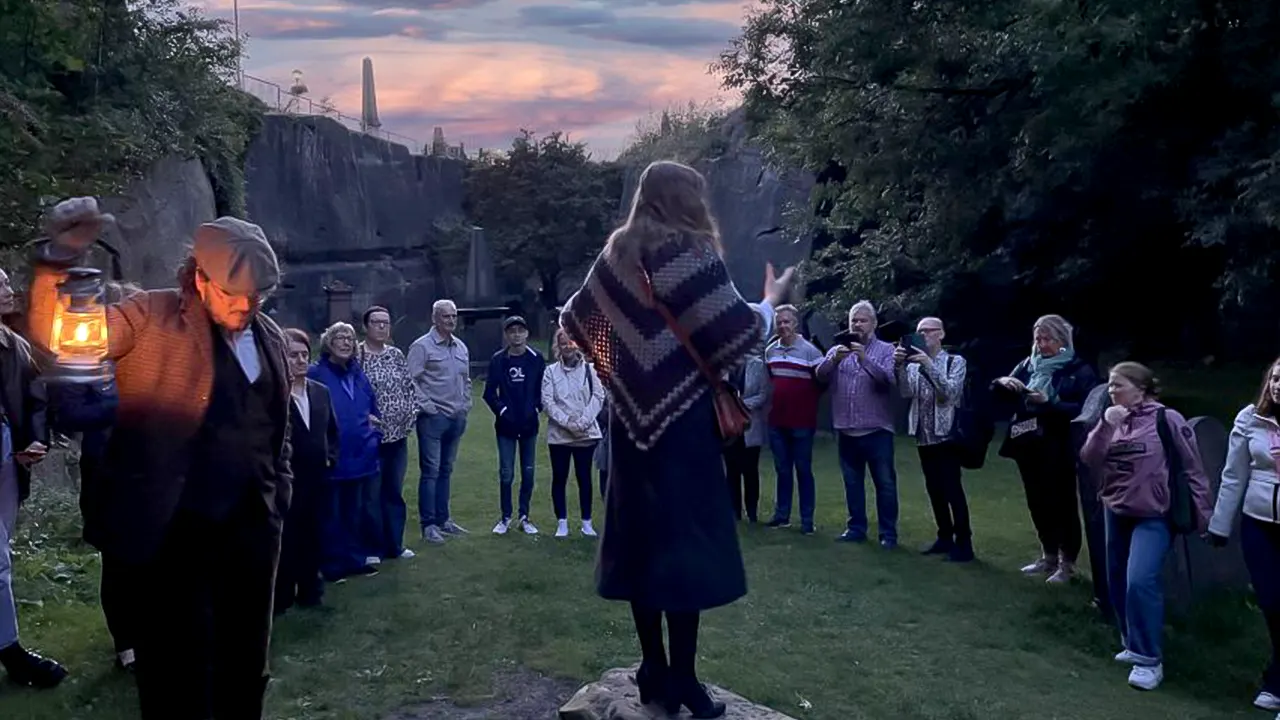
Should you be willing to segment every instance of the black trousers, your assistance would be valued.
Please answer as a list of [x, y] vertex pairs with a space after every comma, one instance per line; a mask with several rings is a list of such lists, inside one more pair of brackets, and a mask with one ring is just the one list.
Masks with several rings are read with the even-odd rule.
[[1108, 586], [1107, 558], [1104, 512], [1104, 507], [1098, 495], [1097, 479], [1082, 465], [1078, 470], [1078, 485], [1085, 539], [1087, 544], [1095, 605], [1106, 621], [1110, 623], [1115, 622]]
[[760, 489], [759, 462], [761, 446], [747, 447], [742, 437], [737, 437], [733, 443], [723, 449], [723, 453], [726, 471], [726, 478], [729, 486], [735, 517], [741, 519], [744, 509], [748, 518], [752, 521], [757, 520]]
[[137, 675], [142, 720], [258, 720], [262, 715], [267, 678], [275, 574], [280, 551], [281, 521], [252, 488], [224, 519], [214, 520], [183, 510], [178, 510], [155, 557], [143, 569], [146, 579], [139, 591], [147, 621], [138, 628]]
[[939, 444], [919, 446], [918, 451], [927, 492], [932, 508], [938, 530], [937, 536], [939, 540], [964, 544], [971, 542], [970, 517], [962, 481], [962, 469], [955, 445], [949, 442]]
[[296, 603], [304, 606], [320, 604], [323, 594], [324, 584], [321, 572], [323, 542], [320, 503], [324, 498], [319, 494], [319, 488], [304, 487], [295, 480], [293, 501], [284, 524], [278, 572], [276, 576], [274, 609], [276, 614], [282, 613]]
[[115, 651], [119, 653], [129, 650], [136, 650], [138, 630], [143, 621], [140, 613], [141, 599], [139, 589], [142, 582], [138, 567], [121, 559], [114, 554], [104, 552], [101, 556], [100, 601], [107, 626], [113, 640]]
[[552, 469], [552, 486], [551, 490], [554, 511], [557, 519], [567, 519], [567, 506], [566, 491], [571, 462], [577, 484], [581, 520], [592, 520], [593, 490], [591, 472], [596, 443], [584, 446], [574, 446], [558, 444], [549, 444], [549, 452]]
[[1077, 482], [1076, 463], [1068, 445], [1060, 448], [1050, 440], [1046, 440], [1032, 451], [1021, 453], [1016, 460], [1025, 491], [1028, 508], [1044, 554], [1053, 557], [1061, 555], [1064, 560], [1074, 563], [1077, 559], [1082, 546], [1082, 533], [1077, 498]]

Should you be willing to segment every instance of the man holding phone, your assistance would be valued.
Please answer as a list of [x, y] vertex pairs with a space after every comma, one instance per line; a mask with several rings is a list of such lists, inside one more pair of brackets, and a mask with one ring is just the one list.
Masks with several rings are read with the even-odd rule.
[[[12, 565], [10, 545], [15, 527], [18, 508], [30, 491], [30, 467], [44, 458], [46, 452], [45, 397], [37, 376], [38, 372], [28, 343], [6, 326], [0, 325], [0, 662], [5, 668], [10, 680], [18, 684], [38, 688], [53, 688], [66, 677], [67, 671], [57, 663], [26, 650], [19, 642], [16, 607], [12, 589]], [[7, 273], [0, 269], [0, 316], [14, 313], [15, 299]]]
[[897, 548], [898, 501], [894, 460], [894, 425], [892, 398], [895, 385], [894, 364], [894, 346], [876, 337], [877, 317], [873, 304], [864, 300], [854, 304], [849, 312], [847, 333], [843, 333], [817, 368], [818, 379], [829, 379], [833, 390], [832, 409], [834, 426], [838, 434], [838, 456], [845, 486], [848, 515], [847, 528], [836, 540], [843, 542], [866, 542], [869, 526], [866, 512], [865, 479], [868, 467], [875, 487], [880, 545], [886, 549]]

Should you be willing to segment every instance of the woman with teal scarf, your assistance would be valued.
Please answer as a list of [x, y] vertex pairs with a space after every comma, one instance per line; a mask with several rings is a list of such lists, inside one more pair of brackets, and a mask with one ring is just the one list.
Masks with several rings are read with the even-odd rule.
[[1018, 364], [1012, 373], [995, 381], [994, 389], [1013, 399], [1017, 408], [1010, 423], [1008, 436], [1000, 451], [1001, 455], [1015, 460], [1025, 489], [1028, 507], [1041, 544], [1041, 555], [1036, 561], [1022, 568], [1022, 573], [1033, 576], [1048, 576], [1047, 583], [1066, 584], [1074, 577], [1076, 561], [1082, 545], [1081, 525], [1077, 503], [1077, 462], [1070, 430], [1070, 421], [1079, 414], [1086, 396], [1100, 381], [1097, 372], [1075, 354], [1072, 326], [1059, 315], [1046, 315], [1037, 320], [1033, 328], [1033, 347], [1031, 355]]

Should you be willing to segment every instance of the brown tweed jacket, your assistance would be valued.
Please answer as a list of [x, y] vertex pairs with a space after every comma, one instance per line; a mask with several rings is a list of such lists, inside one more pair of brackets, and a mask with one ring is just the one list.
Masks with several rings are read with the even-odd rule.
[[[158, 548], [180, 500], [189, 466], [189, 444], [204, 420], [214, 379], [211, 319], [194, 291], [166, 289], [141, 292], [108, 307], [109, 357], [115, 361], [119, 401], [118, 418], [107, 447], [102, 480], [104, 550], [114, 551], [133, 561], [146, 562]], [[277, 523], [287, 510], [291, 495], [289, 412], [289, 387], [285, 357], [286, 342], [277, 324], [260, 314], [253, 320], [253, 330], [266, 356], [265, 370], [274, 374], [279, 392], [271, 414], [279, 419], [271, 442], [279, 449], [275, 478], [258, 489]], [[62, 265], [48, 260], [42, 245], [37, 251], [29, 297], [28, 322], [32, 342], [47, 352], [57, 285], [65, 275]]]

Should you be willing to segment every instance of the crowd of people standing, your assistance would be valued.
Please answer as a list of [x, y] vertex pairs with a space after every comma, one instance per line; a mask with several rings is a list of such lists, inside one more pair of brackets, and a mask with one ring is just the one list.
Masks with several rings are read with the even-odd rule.
[[[767, 273], [760, 302], [746, 302], [728, 277], [701, 175], [677, 163], [654, 163], [642, 174], [628, 219], [610, 238], [580, 289], [565, 305], [549, 363], [529, 342], [529, 326], [519, 315], [503, 321], [504, 347], [489, 359], [483, 399], [493, 414], [498, 486], [496, 535], [540, 533], [532, 518], [541, 417], [546, 416], [556, 537], [569, 537], [568, 475], [577, 481], [580, 536], [601, 538], [595, 579], [600, 596], [629, 603], [643, 659], [635, 679], [642, 699], [700, 718], [720, 717], [726, 709], [696, 678], [700, 612], [733, 602], [747, 593], [736, 520], [759, 521], [759, 449], [768, 442], [777, 478], [770, 528], [790, 527], [793, 488], [798, 486], [800, 533], [817, 534], [813, 455], [820, 398], [829, 391], [847, 514], [838, 542], [869, 542], [866, 475], [874, 486], [878, 545], [888, 552], [899, 546], [895, 404], [904, 399], [938, 533], [921, 551], [961, 563], [974, 560], [973, 530], [963, 486], [962, 414], [971, 396], [966, 358], [946, 349], [943, 320], [926, 316], [898, 343], [880, 339], [876, 308], [865, 300], [850, 307], [847, 328], [824, 353], [800, 334], [799, 311], [786, 301], [794, 273]], [[450, 513], [452, 471], [472, 406], [471, 360], [449, 299], [432, 305], [432, 328], [402, 352], [391, 342], [392, 312], [375, 305], [361, 315], [363, 340], [352, 323], [336, 322], [319, 335], [317, 355], [308, 332], [278, 326], [259, 310], [281, 277], [279, 263], [260, 228], [232, 217], [198, 227], [175, 290], [120, 289], [107, 311], [120, 408], [108, 433], [86, 436], [86, 538], [102, 551], [104, 607], [123, 665], [135, 667], [143, 718], [261, 718], [273, 613], [321, 603], [325, 584], [375, 574], [381, 562], [414, 558], [404, 539], [408, 511], [403, 492], [411, 433], [418, 442], [420, 538], [430, 546], [469, 534]], [[1218, 547], [1238, 528], [1274, 651], [1254, 705], [1280, 713], [1280, 514], [1275, 503], [1280, 445], [1280, 359], [1268, 367], [1259, 396], [1236, 417], [1216, 503], [1191, 429], [1179, 412], [1160, 403], [1155, 374], [1136, 362], [1119, 363], [1106, 374], [1110, 404], [1079, 446], [1070, 429], [1101, 376], [1075, 352], [1071, 324], [1048, 314], [1033, 323], [1030, 355], [986, 388], [1010, 428], [998, 453], [1016, 462], [1041, 552], [1022, 572], [1056, 586], [1071, 582], [1093, 506], [1103, 515], [1102, 573], [1092, 573], [1099, 605], [1116, 625], [1131, 686], [1152, 691], [1163, 681], [1163, 562], [1176, 535], [1197, 533]], [[39, 372], [59, 282], [94, 240], [104, 219], [92, 198], [75, 198], [53, 209], [48, 240], [35, 248], [28, 340], [0, 327], [0, 662], [13, 680], [41, 688], [58, 684], [67, 670], [19, 645], [8, 549], [15, 514], [48, 438]], [[743, 434], [725, 433], [723, 398], [732, 387], [752, 418]], [[593, 525], [593, 466], [599, 470], [606, 522]], [[14, 300], [5, 275], [0, 274], [0, 313]], [[128, 598], [106, 603], [108, 585]]]

